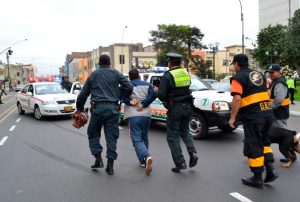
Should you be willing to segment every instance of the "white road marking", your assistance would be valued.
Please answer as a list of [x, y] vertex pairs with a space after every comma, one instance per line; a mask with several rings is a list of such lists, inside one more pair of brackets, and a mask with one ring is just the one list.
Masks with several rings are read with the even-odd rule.
[[4, 145], [4, 144], [8, 138], [8, 136], [4, 136], [0, 142], [0, 146]]
[[15, 129], [16, 125], [13, 125], [10, 129], [9, 131], [13, 131]]
[[18, 118], [16, 121], [16, 123], [20, 122], [22, 118]]
[[123, 128], [119, 126], [119, 130], [122, 130]]
[[234, 193], [230, 193], [230, 195], [242, 202], [253, 202], [253, 201], [245, 197], [237, 192], [232, 192]]

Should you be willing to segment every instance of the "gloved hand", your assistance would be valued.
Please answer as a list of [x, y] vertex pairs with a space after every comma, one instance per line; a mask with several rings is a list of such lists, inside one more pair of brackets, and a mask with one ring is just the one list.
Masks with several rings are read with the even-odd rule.
[[76, 111], [72, 116], [73, 122], [73, 126], [78, 129], [82, 127], [87, 123], [89, 119], [88, 112], [88, 108], [87, 108], [83, 111]]

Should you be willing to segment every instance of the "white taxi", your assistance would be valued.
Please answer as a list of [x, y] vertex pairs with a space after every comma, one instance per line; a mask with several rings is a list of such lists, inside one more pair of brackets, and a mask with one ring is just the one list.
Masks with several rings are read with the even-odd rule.
[[[208, 134], [208, 130], [216, 127], [225, 132], [229, 132], [234, 130], [237, 128], [230, 128], [228, 124], [230, 118], [232, 97], [229, 92], [219, 91], [221, 90], [215, 90], [212, 88], [200, 78], [194, 75], [191, 75], [191, 84], [190, 89], [194, 98], [194, 103], [193, 114], [192, 119], [189, 124], [190, 134], [196, 139], [201, 139], [205, 138]], [[167, 118], [167, 110], [159, 99], [157, 99], [150, 105], [151, 109], [151, 115], [152, 119], [165, 122]], [[163, 73], [140, 73], [141, 79], [148, 82], [157, 87], [159, 86], [161, 78], [163, 75]], [[123, 123], [123, 118], [124, 108], [122, 105], [120, 112], [120, 123]]]
[[69, 115], [74, 113], [76, 109], [76, 104], [77, 94], [81, 85], [77, 82], [73, 83], [72, 89], [70, 93], [63, 89], [59, 83], [51, 82], [38, 82], [36, 83], [30, 83], [24, 86], [24, 87], [21, 91], [17, 93], [16, 98], [18, 112], [20, 115], [25, 113], [25, 111], [32, 112], [34, 113], [34, 117], [39, 120], [43, 118], [43, 116]]

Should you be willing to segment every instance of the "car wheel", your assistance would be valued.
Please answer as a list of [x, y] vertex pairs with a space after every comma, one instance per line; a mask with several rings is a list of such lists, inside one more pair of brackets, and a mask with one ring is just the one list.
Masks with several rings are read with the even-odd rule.
[[18, 114], [21, 115], [25, 114], [25, 112], [22, 108], [21, 104], [18, 102], [17, 104]]
[[194, 139], [202, 139], [206, 137], [208, 133], [208, 129], [205, 121], [204, 120], [203, 116], [199, 113], [193, 113], [192, 119], [189, 124], [189, 129], [191, 134]]
[[37, 120], [41, 120], [42, 119], [42, 115], [39, 107], [37, 106], [35, 106], [34, 111], [34, 115]]

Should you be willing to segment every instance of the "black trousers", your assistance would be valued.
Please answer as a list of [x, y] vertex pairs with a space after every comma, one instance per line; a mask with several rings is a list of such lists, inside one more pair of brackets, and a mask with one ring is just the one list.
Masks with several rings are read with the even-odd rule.
[[264, 169], [264, 165], [267, 163], [273, 163], [274, 161], [272, 150], [270, 146], [271, 143], [268, 136], [268, 133], [272, 124], [272, 116], [266, 118], [253, 121], [246, 121], [243, 123], [244, 133], [245, 134], [244, 141], [244, 151], [243, 151], [245, 156], [248, 157], [248, 164], [252, 172], [257, 173], [261, 173]]
[[290, 99], [293, 104], [294, 98], [294, 94], [295, 90], [296, 89], [292, 88], [287, 89], [289, 90], [290, 98]]
[[191, 104], [183, 103], [177, 103], [168, 109], [167, 116], [167, 140], [169, 147], [170, 148], [173, 160], [176, 166], [178, 166], [184, 162], [185, 162], [184, 156], [183, 156], [180, 144], [180, 138], [182, 139], [186, 146], [188, 151], [188, 153], [195, 152], [196, 152], [191, 134], [189, 132], [189, 121], [191, 120], [192, 116], [192, 106]]

